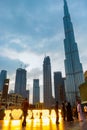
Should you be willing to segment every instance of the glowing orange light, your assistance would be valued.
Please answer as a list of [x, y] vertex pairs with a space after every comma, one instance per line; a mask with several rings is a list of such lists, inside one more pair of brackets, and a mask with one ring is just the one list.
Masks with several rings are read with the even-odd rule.
[[14, 120], [17, 120], [21, 118], [19, 117], [21, 117], [23, 113], [21, 109], [13, 109], [11, 113], [11, 117], [12, 116]]
[[35, 127], [36, 126], [40, 126], [40, 119], [33, 119], [33, 126]]
[[36, 119], [40, 119], [40, 110], [33, 110], [33, 118]]
[[47, 118], [49, 118], [49, 110], [47, 108], [46, 110], [42, 110], [42, 119]]
[[60, 123], [62, 119], [61, 110], [61, 109], [57, 110], [59, 111], [59, 121]]
[[12, 120], [11, 123], [12, 126], [20, 126], [20, 120]]
[[30, 110], [28, 110], [27, 120], [32, 118], [32, 111]]
[[10, 121], [8, 120], [4, 120], [4, 126], [8, 126]]
[[51, 114], [50, 117], [53, 123], [57, 122], [56, 121], [56, 114], [55, 110], [51, 110]]
[[5, 110], [5, 113], [4, 120], [10, 120], [11, 119], [10, 114], [11, 114], [11, 110]]
[[41, 116], [43, 125], [48, 125], [49, 123], [49, 119], [50, 115], [49, 114], [49, 110], [45, 109], [47, 110], [42, 110], [42, 118]]

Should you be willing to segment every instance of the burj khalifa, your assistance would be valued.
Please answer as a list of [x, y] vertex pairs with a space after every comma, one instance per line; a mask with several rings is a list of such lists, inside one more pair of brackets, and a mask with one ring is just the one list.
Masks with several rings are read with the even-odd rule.
[[77, 44], [75, 41], [75, 39], [73, 27], [71, 20], [71, 19], [68, 8], [67, 3], [67, 2], [68, 1], [64, 0], [64, 15], [63, 19], [64, 27], [65, 38], [64, 41], [65, 57], [64, 63], [65, 65], [65, 73], [66, 77], [65, 84], [65, 88], [67, 101], [69, 101], [73, 106], [74, 104], [80, 95], [79, 90], [79, 85], [83, 83], [84, 82], [84, 78], [83, 73], [82, 64], [80, 62], [79, 54]]

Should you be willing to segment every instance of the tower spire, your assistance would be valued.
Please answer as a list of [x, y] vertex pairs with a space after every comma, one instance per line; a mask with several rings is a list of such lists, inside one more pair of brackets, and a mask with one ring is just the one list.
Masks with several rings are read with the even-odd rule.
[[64, 0], [64, 4], [66, 1], [67, 0]]
[[64, 25], [65, 38], [64, 41], [65, 57], [65, 70], [66, 78], [65, 83], [66, 97], [69, 102], [71, 102], [71, 103], [73, 106], [76, 101], [78, 96], [79, 97], [80, 96], [79, 89], [79, 87], [78, 86], [84, 82], [84, 77], [83, 73], [82, 64], [80, 62], [79, 54], [77, 44], [75, 41], [74, 31], [73, 28], [73, 24], [72, 24], [68, 8], [66, 0], [62, 0], [64, 1], [64, 15], [63, 19]]
[[65, 5], [66, 3], [67, 5], [67, 1], [65, 0], [63, 0]]
[[68, 1], [64, 0], [64, 14], [65, 16], [69, 16], [69, 12], [67, 2]]

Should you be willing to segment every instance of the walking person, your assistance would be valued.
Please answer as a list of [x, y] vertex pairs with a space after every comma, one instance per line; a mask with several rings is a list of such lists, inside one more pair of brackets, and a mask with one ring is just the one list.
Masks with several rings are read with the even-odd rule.
[[59, 124], [59, 119], [58, 106], [58, 101], [56, 101], [55, 109], [56, 115], [56, 124]]
[[66, 116], [67, 114], [67, 121], [70, 122], [68, 121], [73, 121], [72, 111], [70, 102], [68, 102], [66, 108], [67, 112]]
[[22, 125], [25, 126], [26, 126], [26, 120], [27, 114], [29, 107], [29, 103], [26, 97], [22, 104], [22, 107], [24, 119]]
[[78, 117], [79, 121], [83, 121], [83, 119], [84, 119], [82, 110], [80, 101], [77, 101], [77, 107]]

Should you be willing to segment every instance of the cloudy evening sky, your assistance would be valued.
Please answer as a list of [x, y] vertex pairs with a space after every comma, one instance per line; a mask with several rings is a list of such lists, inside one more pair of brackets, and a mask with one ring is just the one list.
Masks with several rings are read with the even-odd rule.
[[[61, 71], [63, 76], [65, 76], [64, 61], [65, 56], [64, 51], [64, 47], [63, 43], [64, 37], [63, 16], [64, 16], [63, 7], [63, 0], [0, 0], [0, 72], [3, 68], [4, 69], [8, 71], [8, 78], [10, 78], [10, 83], [9, 90], [14, 89], [14, 88], [16, 69], [20, 67], [26, 68], [27, 72], [27, 87], [30, 91], [30, 102], [32, 102], [32, 95], [33, 79], [35, 78], [39, 78], [40, 80], [41, 98], [41, 102], [43, 98], [42, 91], [43, 87], [42, 72], [43, 66], [43, 62], [45, 55], [50, 56], [52, 71], [52, 83], [53, 81], [53, 72], [56, 71]], [[70, 14], [74, 29], [75, 37], [76, 41], [78, 45], [80, 60], [83, 66], [84, 73], [87, 69], [87, 16], [87, 0], [67, 0]]]

